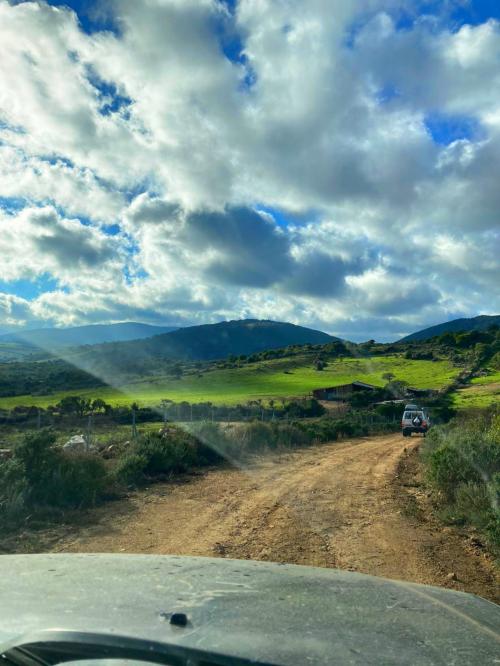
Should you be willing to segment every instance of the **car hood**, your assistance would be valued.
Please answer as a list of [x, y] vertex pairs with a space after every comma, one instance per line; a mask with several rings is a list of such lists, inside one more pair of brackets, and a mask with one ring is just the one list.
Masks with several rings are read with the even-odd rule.
[[[53, 628], [91, 632], [104, 632], [178, 644], [278, 664], [455, 664], [493, 664], [499, 653], [500, 607], [475, 596], [444, 589], [388, 580], [350, 572], [291, 565], [208, 558], [135, 555], [5, 555], [0, 558], [0, 645], [20, 635]], [[185, 612], [190, 620], [186, 627], [171, 626], [167, 620], [172, 612]]]

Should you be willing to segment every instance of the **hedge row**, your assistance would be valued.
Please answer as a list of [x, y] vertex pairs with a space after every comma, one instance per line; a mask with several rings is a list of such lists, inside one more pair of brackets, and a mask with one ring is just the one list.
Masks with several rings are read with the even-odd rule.
[[422, 455], [427, 471], [428, 481], [435, 491], [435, 497], [441, 509], [442, 516], [449, 522], [474, 526], [484, 533], [492, 547], [500, 554], [500, 413], [492, 411], [486, 411], [479, 415], [462, 417], [455, 419], [445, 426], [436, 427], [431, 430], [422, 448]]

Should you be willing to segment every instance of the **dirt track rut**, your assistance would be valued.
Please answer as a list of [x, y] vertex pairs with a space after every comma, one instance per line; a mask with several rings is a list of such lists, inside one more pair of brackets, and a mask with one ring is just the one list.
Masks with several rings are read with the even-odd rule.
[[133, 494], [126, 500], [111, 503], [97, 510], [97, 523], [62, 536], [49, 549], [59, 552], [122, 552], [199, 555], [275, 561], [347, 569], [376, 575], [467, 590], [498, 601], [499, 578], [491, 560], [483, 550], [468, 545], [468, 541], [449, 528], [444, 528], [429, 515], [425, 519], [409, 516], [405, 508], [405, 488], [397, 480], [401, 458], [410, 457], [410, 449], [419, 445], [420, 439], [404, 440], [398, 435], [358, 439], [257, 459], [243, 470], [217, 469], [175, 483], [161, 484]]

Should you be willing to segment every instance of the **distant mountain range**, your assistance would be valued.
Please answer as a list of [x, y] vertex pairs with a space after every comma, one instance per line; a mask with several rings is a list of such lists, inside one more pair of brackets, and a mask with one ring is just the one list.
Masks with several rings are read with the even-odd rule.
[[129, 322], [121, 323], [88, 325], [63, 329], [57, 328], [49, 328], [30, 330], [0, 335], [0, 344], [6, 343], [48, 350], [55, 350], [62, 347], [69, 347], [85, 345], [92, 345], [116, 341], [125, 341], [146, 338], [176, 330], [175, 327], [155, 326], [141, 323]]
[[500, 325], [500, 315], [486, 316], [488, 315], [482, 315], [471, 318], [461, 318], [439, 324], [413, 333], [401, 339], [400, 342], [420, 341], [429, 339], [433, 337], [438, 336], [446, 332], [456, 332], [478, 330], [484, 330], [493, 325]]
[[266, 350], [304, 344], [325, 344], [339, 339], [319, 331], [288, 323], [265, 320], [246, 319], [182, 328], [177, 330], [145, 339], [96, 346], [81, 354], [80, 358], [87, 356], [115, 357], [133, 359], [135, 363], [141, 358], [151, 358], [158, 357], [185, 360], [210, 360], [221, 359], [231, 356], [247, 355]]

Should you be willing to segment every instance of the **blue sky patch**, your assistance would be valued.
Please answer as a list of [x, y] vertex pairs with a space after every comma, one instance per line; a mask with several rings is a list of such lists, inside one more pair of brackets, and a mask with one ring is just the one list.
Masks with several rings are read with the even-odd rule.
[[116, 85], [112, 82], [107, 82], [102, 79], [90, 65], [86, 67], [88, 82], [97, 90], [101, 105], [99, 110], [101, 114], [106, 116], [119, 111], [131, 105], [132, 99], [119, 93]]
[[239, 90], [243, 92], [249, 91], [255, 84], [257, 80], [257, 76], [244, 52], [244, 44], [242, 35], [238, 32], [234, 18], [234, 14], [236, 6], [236, 1], [226, 0], [222, 2], [230, 12], [231, 16], [217, 16], [212, 23], [212, 28], [217, 38], [222, 52], [229, 61], [245, 68], [245, 73], [239, 85]]
[[437, 19], [439, 28], [457, 31], [464, 25], [479, 25], [491, 19], [500, 20], [500, 2], [496, 0], [452, 0], [448, 4], [440, 0], [416, 0], [413, 5], [413, 11], [401, 11], [395, 14], [396, 29], [405, 30], [411, 29], [418, 19], [427, 18]]
[[454, 22], [459, 26], [466, 24], [477, 25], [485, 22], [490, 19], [495, 19], [500, 20], [500, 2], [497, 0], [471, 0], [468, 2], [461, 3], [453, 10], [451, 17]]
[[118, 35], [120, 34], [119, 28], [112, 15], [110, 9], [110, 3], [102, 2], [98, 0], [47, 0], [48, 4], [53, 6], [68, 7], [76, 13], [81, 27], [85, 33], [90, 34], [102, 31], [108, 31]]
[[376, 95], [377, 101], [381, 104], [386, 104], [395, 99], [399, 97], [401, 93], [399, 91], [395, 86], [391, 84], [387, 84], [378, 91]]
[[17, 197], [4, 197], [0, 196], [0, 210], [11, 214], [13, 213], [17, 213], [25, 207], [27, 202], [25, 198]]
[[42, 294], [56, 290], [58, 286], [57, 280], [53, 279], [49, 274], [44, 274], [32, 280], [26, 279], [22, 279], [8, 282], [0, 280], [0, 293], [15, 295], [29, 301], [34, 300]]
[[448, 145], [458, 140], [467, 140], [472, 141], [478, 139], [481, 133], [479, 123], [474, 117], [461, 116], [457, 116], [435, 113], [427, 116], [424, 121], [427, 130], [435, 143], [442, 145]]
[[309, 211], [305, 213], [299, 213], [287, 211], [283, 209], [269, 206], [259, 203], [255, 205], [255, 210], [271, 215], [274, 219], [277, 225], [285, 229], [291, 225], [299, 225], [318, 220], [319, 215], [314, 211]]
[[106, 235], [110, 236], [114, 236], [118, 235], [121, 231], [121, 229], [120, 225], [116, 224], [111, 224], [113, 225], [103, 225], [102, 230]]

